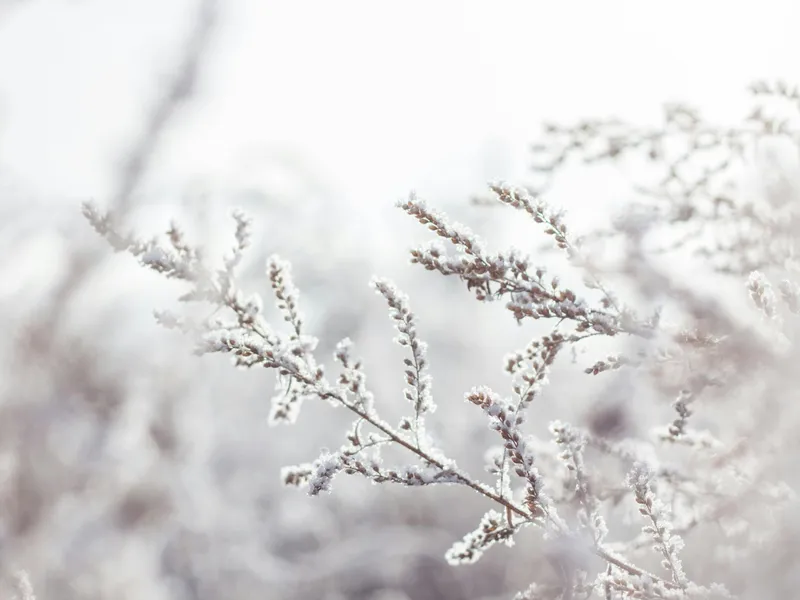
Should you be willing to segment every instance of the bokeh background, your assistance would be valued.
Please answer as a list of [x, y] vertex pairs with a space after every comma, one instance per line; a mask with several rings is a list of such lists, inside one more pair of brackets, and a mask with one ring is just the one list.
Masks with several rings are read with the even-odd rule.
[[[153, 309], [173, 307], [183, 288], [136, 267], [131, 258], [113, 254], [81, 218], [81, 201], [122, 208], [125, 224], [147, 237], [164, 230], [174, 217], [197, 242], [226, 249], [234, 228], [228, 211], [241, 206], [256, 220], [254, 243], [246, 259], [244, 285], [269, 297], [263, 261], [274, 251], [292, 261], [304, 311], [326, 361], [338, 340], [349, 335], [364, 358], [373, 391], [389, 415], [403, 410], [401, 358], [383, 302], [366, 286], [373, 273], [391, 277], [412, 297], [422, 337], [429, 342], [439, 414], [433, 430], [450, 454], [479, 474], [489, 433], [480, 415], [466, 407], [461, 395], [475, 384], [506, 390], [503, 355], [524, 345], [536, 331], [518, 327], [500, 306], [478, 305], [460, 285], [408, 265], [408, 249], [428, 235], [393, 205], [413, 190], [500, 248], [512, 242], [531, 252], [540, 246], [539, 233], [512, 213], [471, 203], [494, 179], [527, 185], [533, 178], [528, 150], [545, 122], [617, 116], [647, 124], [659, 120], [663, 102], [687, 100], [723, 122], [741, 118], [750, 80], [795, 74], [800, 6], [792, 1], [557, 2], [417, 2], [230, 0], [0, 0], [0, 354], [0, 565], [6, 574], [24, 567], [41, 598], [86, 599], [452, 599], [509, 597], [550, 567], [537, 552], [534, 533], [516, 549], [496, 548], [475, 566], [451, 568], [442, 556], [489, 508], [462, 490], [373, 488], [354, 478], [338, 478], [333, 494], [314, 499], [280, 485], [280, 466], [313, 460], [323, 448], [337, 447], [349, 420], [326, 405], [307, 405], [296, 427], [271, 429], [266, 424], [273, 383], [270, 373], [235, 371], [223, 357], [193, 358], [188, 342], [154, 324]], [[624, 180], [608, 169], [567, 169], [550, 193], [578, 230], [587, 230], [631, 193]], [[554, 416], [581, 422], [590, 412], [590, 392], [569, 382], [570, 364], [556, 366], [537, 428]]]

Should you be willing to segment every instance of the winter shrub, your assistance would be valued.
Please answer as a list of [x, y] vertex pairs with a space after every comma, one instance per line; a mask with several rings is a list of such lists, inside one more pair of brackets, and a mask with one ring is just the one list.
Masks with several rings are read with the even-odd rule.
[[[504, 391], [481, 386], [464, 390], [464, 410], [480, 411], [496, 441], [494, 447], [475, 449], [488, 457], [484, 479], [466, 471], [437, 441], [427, 425], [436, 418], [434, 374], [410, 299], [387, 278], [374, 278], [370, 284], [387, 308], [406, 358], [396, 368], [404, 375], [406, 416], [393, 422], [381, 416], [394, 399], [373, 395], [360, 357], [348, 338], [337, 343], [331, 369], [315, 351], [318, 340], [306, 325], [289, 263], [274, 255], [267, 262], [266, 277], [283, 323], [274, 322], [259, 295], [240, 288], [237, 270], [250, 242], [250, 219], [235, 211], [235, 241], [230, 252], [216, 265], [173, 224], [164, 237], [146, 240], [123, 231], [112, 215], [89, 203], [83, 207], [87, 220], [116, 250], [133, 255], [141, 265], [188, 286], [179, 301], [202, 309], [156, 312], [158, 323], [193, 337], [198, 355], [226, 353], [239, 368], [263, 367], [277, 372], [269, 424], [294, 424], [304, 403], [322, 401], [353, 416], [341, 446], [281, 472], [282, 482], [314, 496], [346, 485], [345, 474], [408, 487], [453, 486], [483, 498], [487, 513], [445, 553], [451, 565], [472, 564], [499, 542], [511, 547], [520, 535], [542, 535], [542, 551], [553, 568], [516, 598], [670, 598], [791, 597], [796, 585], [791, 575], [800, 555], [793, 513], [795, 474], [791, 460], [797, 438], [794, 380], [798, 302], [795, 251], [798, 211], [796, 174], [780, 154], [797, 151], [798, 90], [760, 82], [751, 87], [755, 108], [738, 128], [719, 127], [686, 106], [667, 105], [663, 124], [645, 129], [616, 120], [586, 120], [571, 126], [547, 125], [534, 152], [547, 185], [525, 188], [499, 183], [490, 186], [493, 202], [515, 212], [568, 259], [571, 271], [552, 275], [529, 255], [515, 248], [497, 249], [415, 196], [398, 203], [398, 209], [432, 232], [432, 242], [410, 250], [410, 262], [438, 275], [459, 279], [479, 303], [500, 302], [521, 327], [547, 327], [501, 361], [510, 383]], [[547, 203], [547, 188], [572, 160], [634, 167], [636, 199], [618, 211], [612, 227], [583, 236], [572, 235], [568, 215]], [[528, 431], [543, 403], [558, 406], [561, 399], [548, 396], [548, 377], [555, 362], [571, 359], [584, 387], [601, 387], [604, 379], [627, 373], [635, 382], [633, 403], [648, 406], [647, 422], [626, 426], [626, 407], [604, 412], [586, 426], [559, 420], [550, 423], [548, 440]], [[581, 362], [601, 338], [616, 351]], [[611, 243], [620, 245], [622, 258], [612, 261], [602, 254]], [[688, 276], [688, 264], [705, 278]]]

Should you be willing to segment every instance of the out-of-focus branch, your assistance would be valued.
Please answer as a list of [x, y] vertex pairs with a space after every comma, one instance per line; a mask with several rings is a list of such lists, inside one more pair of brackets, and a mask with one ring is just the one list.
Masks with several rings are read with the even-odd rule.
[[[177, 68], [165, 87], [164, 92], [148, 114], [141, 134], [134, 141], [124, 160], [116, 190], [113, 194], [109, 212], [118, 224], [130, 211], [134, 205], [133, 194], [146, 174], [160, 142], [176, 116], [191, 100], [195, 91], [198, 78], [210, 44], [210, 40], [218, 22], [218, 0], [200, 0], [194, 25], [181, 53]], [[40, 349], [36, 341], [42, 336], [42, 343], [51, 336], [55, 326], [59, 322], [73, 295], [80, 289], [99, 263], [103, 260], [103, 255], [84, 248], [75, 250], [71, 258], [71, 264], [61, 282], [53, 292], [51, 310], [47, 312], [47, 319], [39, 321], [41, 336], [33, 334], [32, 350]]]
[[179, 65], [160, 98], [148, 115], [142, 132], [131, 148], [123, 163], [117, 189], [113, 196], [113, 209], [116, 219], [122, 218], [130, 209], [132, 196], [148, 169], [157, 148], [175, 115], [188, 104], [194, 94], [199, 74], [218, 20], [218, 0], [201, 0], [194, 27], [185, 45]]

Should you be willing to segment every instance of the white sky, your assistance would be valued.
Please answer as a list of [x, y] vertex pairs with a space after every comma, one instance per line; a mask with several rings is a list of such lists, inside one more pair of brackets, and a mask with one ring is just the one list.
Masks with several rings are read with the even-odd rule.
[[[372, 0], [223, 0], [221, 25], [197, 100], [178, 122], [162, 151], [151, 184], [178, 190], [192, 183], [259, 186], [271, 181], [265, 157], [279, 155], [298, 160], [341, 200], [355, 205], [390, 204], [413, 188], [425, 195], [451, 200], [476, 191], [487, 179], [522, 177], [528, 158], [526, 150], [542, 120], [613, 114], [642, 118], [654, 117], [664, 100], [689, 99], [726, 117], [740, 107], [742, 88], [754, 78], [779, 76], [798, 82], [800, 4], [792, 0], [680, 0], [482, 1], [407, 0], [399, 4]], [[186, 0], [29, 0], [17, 8], [0, 10], [0, 167], [37, 193], [64, 199], [100, 198], [109, 193], [117, 159], [136, 131], [158, 85], [174, 65], [195, 4]]]

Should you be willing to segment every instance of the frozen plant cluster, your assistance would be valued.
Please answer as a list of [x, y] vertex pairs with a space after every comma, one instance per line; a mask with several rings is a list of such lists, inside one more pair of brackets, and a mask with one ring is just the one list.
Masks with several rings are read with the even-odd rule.
[[[784, 598], [792, 563], [800, 556], [800, 530], [793, 519], [797, 475], [791, 463], [797, 444], [796, 382], [798, 292], [794, 254], [795, 230], [768, 216], [770, 207], [795, 217], [796, 205], [771, 199], [757, 209], [730, 190], [720, 197], [715, 177], [761, 129], [722, 131], [703, 125], [695, 111], [672, 106], [663, 130], [642, 133], [617, 123], [585, 122], [573, 129], [549, 127], [548, 132], [568, 149], [542, 145], [536, 152], [555, 151], [552, 172], [572, 153], [598, 145], [612, 162], [629, 150], [645, 148], [651, 162], [666, 160], [669, 178], [658, 183], [659, 194], [639, 186], [651, 219], [623, 220], [607, 235], [624, 243], [623, 263], [612, 271], [568, 225], [565, 213], [550, 206], [541, 192], [500, 183], [490, 186], [494, 202], [518, 213], [564, 254], [572, 272], [554, 276], [518, 249], [493, 250], [477, 234], [413, 196], [397, 205], [401, 211], [432, 232], [433, 242], [410, 250], [410, 262], [431, 272], [460, 280], [479, 302], [500, 302], [519, 325], [537, 332], [526, 346], [505, 356], [508, 390], [478, 386], [464, 391], [464, 409], [481, 412], [496, 442], [487, 452], [486, 477], [467, 472], [437, 441], [428, 426], [437, 409], [427, 351], [408, 297], [386, 278], [374, 278], [370, 285], [387, 306], [405, 356], [397, 368], [404, 374], [407, 415], [391, 422], [381, 414], [394, 399], [375, 396], [350, 339], [338, 342], [330, 369], [316, 353], [318, 340], [306, 327], [289, 263], [273, 255], [267, 261], [266, 274], [282, 323], [275, 323], [260, 296], [240, 288], [238, 270], [251, 239], [249, 218], [235, 211], [235, 244], [217, 266], [173, 224], [162, 238], [144, 239], [120, 230], [113, 217], [91, 203], [83, 207], [88, 223], [118, 251], [132, 254], [142, 266], [189, 286], [180, 299], [190, 310], [157, 312], [159, 323], [193, 337], [198, 355], [227, 354], [239, 368], [268, 368], [278, 375], [269, 421], [271, 425], [293, 424], [305, 402], [324, 402], [353, 416], [341, 446], [307, 463], [282, 469], [282, 482], [315, 495], [334, 491], [345, 474], [410, 487], [453, 485], [486, 501], [485, 516], [444, 554], [451, 565], [472, 564], [497, 543], [512, 547], [520, 535], [542, 535], [541, 551], [553, 569], [516, 595], [519, 600], [599, 598]], [[557, 406], [563, 400], [549, 395], [548, 379], [556, 361], [579, 363], [585, 354], [604, 352], [573, 367], [590, 387], [625, 370], [636, 375], [636, 403], [649, 404], [660, 421], [626, 429], [624, 415], [607, 415], [587, 427], [561, 419], [550, 423], [548, 440], [528, 428], [544, 403]], [[702, 257], [715, 256], [714, 271], [735, 285], [710, 292], [691, 279], [660, 266], [652, 256], [687, 246]], [[697, 152], [706, 153], [711, 147], [728, 152], [728, 160], [695, 181], [681, 169]], [[667, 157], [667, 136], [678, 136], [690, 148], [673, 160]], [[793, 137], [790, 126], [770, 124], [768, 135]], [[692, 540], [712, 540], [713, 550], [692, 551]], [[664, 248], [664, 222], [675, 226], [669, 248]], [[768, 123], [763, 111], [752, 114], [749, 123]], [[753, 90], [759, 98], [773, 88], [760, 83]], [[773, 95], [798, 97], [781, 84]], [[563, 282], [577, 274], [580, 286]]]

